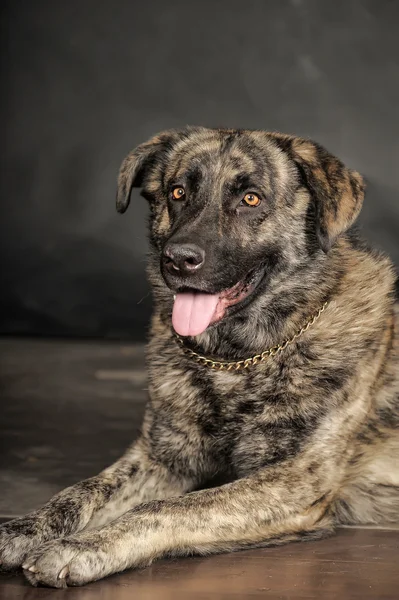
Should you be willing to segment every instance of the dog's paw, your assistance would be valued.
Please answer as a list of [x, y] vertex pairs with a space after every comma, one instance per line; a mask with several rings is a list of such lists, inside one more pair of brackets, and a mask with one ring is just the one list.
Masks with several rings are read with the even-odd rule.
[[38, 525], [37, 519], [33, 516], [27, 516], [18, 518], [11, 521], [7, 522], [0, 526], [0, 568], [3, 570], [10, 570], [15, 569], [21, 566], [25, 559], [26, 555], [43, 542], [43, 536]]
[[110, 559], [105, 552], [100, 550], [86, 541], [81, 541], [77, 538], [66, 538], [47, 542], [28, 555], [23, 563], [24, 574], [33, 586], [42, 585], [58, 588], [64, 588], [70, 586], [79, 586], [101, 578], [110, 573]]

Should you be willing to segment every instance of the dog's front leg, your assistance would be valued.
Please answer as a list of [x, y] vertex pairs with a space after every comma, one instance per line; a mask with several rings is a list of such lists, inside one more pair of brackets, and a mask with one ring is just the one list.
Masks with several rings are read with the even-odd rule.
[[98, 475], [78, 483], [60, 492], [41, 508], [27, 515], [3, 524], [0, 528], [0, 567], [7, 569], [15, 568], [22, 565], [27, 554], [48, 540], [59, 538], [90, 528], [97, 527], [111, 521], [136, 505], [157, 498], [164, 498], [181, 494], [194, 487], [190, 482], [181, 477], [174, 476], [160, 464], [149, 459], [146, 441], [142, 437], [118, 461]]
[[302, 482], [300, 476], [293, 480], [287, 470], [272, 469], [266, 473], [237, 481], [217, 488], [195, 492], [182, 496], [140, 505], [105, 527], [95, 531], [85, 531], [78, 535], [46, 544], [27, 558], [29, 570], [26, 574], [33, 585], [40, 583], [52, 586], [81, 585], [130, 567], [148, 565], [155, 559], [168, 555], [220, 552], [279, 543], [306, 537], [319, 537], [331, 528], [327, 496], [309, 482]]

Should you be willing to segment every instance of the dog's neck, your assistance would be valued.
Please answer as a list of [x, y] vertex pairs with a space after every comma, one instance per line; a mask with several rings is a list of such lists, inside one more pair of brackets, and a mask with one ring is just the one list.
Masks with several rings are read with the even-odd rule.
[[320, 300], [318, 304], [309, 304], [308, 311], [302, 306], [289, 306], [282, 303], [280, 312], [277, 307], [266, 316], [268, 312], [265, 306], [263, 316], [257, 315], [255, 311], [250, 311], [245, 323], [240, 319], [231, 317], [224, 322], [211, 328], [196, 338], [185, 338], [182, 343], [188, 348], [199, 354], [220, 360], [227, 361], [245, 360], [255, 355], [261, 354], [271, 349], [284, 344], [292, 338], [309, 321], [315, 316], [328, 300]]
[[200, 353], [196, 352], [189, 347], [180, 336], [176, 335], [176, 339], [181, 345], [185, 353], [198, 363], [202, 365], [213, 369], [220, 370], [235, 371], [244, 370], [257, 365], [282, 352], [290, 345], [292, 344], [308, 331], [309, 328], [314, 325], [328, 306], [328, 300], [323, 305], [302, 324], [301, 328], [296, 329], [295, 333], [281, 343], [257, 352], [255, 355], [243, 357], [239, 360], [233, 361], [229, 360], [227, 361], [218, 357], [207, 357]]

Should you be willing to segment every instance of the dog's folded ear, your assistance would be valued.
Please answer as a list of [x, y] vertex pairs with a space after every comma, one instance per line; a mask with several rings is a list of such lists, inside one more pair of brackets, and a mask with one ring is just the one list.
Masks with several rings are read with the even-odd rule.
[[301, 138], [277, 134], [273, 134], [273, 137], [283, 151], [287, 152], [291, 159], [296, 163], [303, 182], [310, 192], [315, 204], [316, 224], [316, 232], [319, 243], [324, 252], [328, 252], [340, 234], [347, 230], [355, 221], [360, 211], [363, 202], [365, 185], [362, 177], [359, 173], [348, 168], [337, 158], [315, 142]]
[[157, 135], [137, 147], [125, 157], [122, 163], [119, 171], [117, 188], [116, 205], [117, 211], [121, 213], [125, 212], [129, 205], [131, 193], [133, 187], [141, 187], [146, 175], [151, 168], [161, 157], [179, 138], [177, 130], [168, 130]]

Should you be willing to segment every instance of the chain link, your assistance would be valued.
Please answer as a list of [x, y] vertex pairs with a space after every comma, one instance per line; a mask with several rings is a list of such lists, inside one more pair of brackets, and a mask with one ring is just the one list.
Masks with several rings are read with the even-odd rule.
[[287, 346], [291, 344], [304, 333], [316, 322], [327, 306], [329, 302], [325, 302], [319, 309], [292, 337], [281, 344], [272, 347], [264, 351], [260, 354], [255, 355], [246, 359], [231, 362], [214, 360], [203, 356], [186, 347], [183, 340], [179, 335], [174, 335], [181, 345], [184, 352], [199, 363], [212, 369], [220, 371], [237, 371], [247, 369], [252, 366], [266, 361], [270, 357], [272, 357], [283, 351]]

